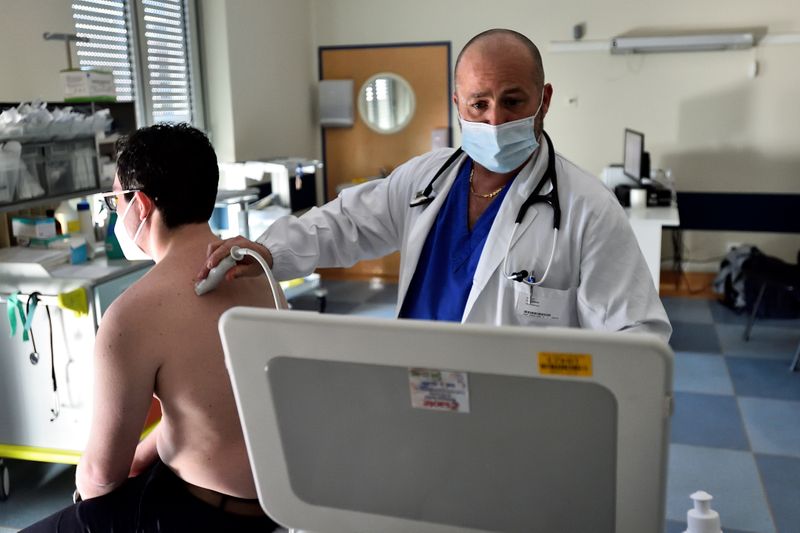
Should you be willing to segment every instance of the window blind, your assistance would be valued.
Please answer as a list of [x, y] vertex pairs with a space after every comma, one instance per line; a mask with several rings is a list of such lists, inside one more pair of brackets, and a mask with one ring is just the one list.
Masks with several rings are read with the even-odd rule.
[[185, 4], [183, 0], [140, 0], [144, 31], [143, 49], [147, 71], [146, 88], [149, 92], [152, 104], [152, 116], [154, 122], [192, 122], [192, 109], [189, 66]]
[[76, 42], [80, 69], [92, 69], [110, 70], [114, 76], [118, 101], [130, 101], [135, 98], [134, 87], [134, 76], [132, 64], [130, 30], [127, 15], [127, 0], [75, 0], [72, 4], [73, 19], [77, 35], [89, 40]]
[[194, 122], [193, 91], [188, 29], [190, 19], [186, 0], [73, 0], [72, 9], [76, 33], [89, 41], [77, 43], [80, 68], [110, 69], [114, 75], [118, 101], [134, 101], [143, 113], [142, 117], [147, 123], [166, 122]]

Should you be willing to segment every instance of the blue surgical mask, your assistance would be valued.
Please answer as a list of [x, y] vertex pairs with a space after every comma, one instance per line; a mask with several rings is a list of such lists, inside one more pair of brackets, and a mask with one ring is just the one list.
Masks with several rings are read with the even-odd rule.
[[539, 107], [533, 116], [495, 126], [487, 123], [466, 121], [459, 116], [462, 132], [462, 148], [472, 159], [488, 170], [498, 173], [507, 173], [519, 167], [532, 155], [539, 145], [535, 135], [534, 122], [542, 104], [541, 100]]

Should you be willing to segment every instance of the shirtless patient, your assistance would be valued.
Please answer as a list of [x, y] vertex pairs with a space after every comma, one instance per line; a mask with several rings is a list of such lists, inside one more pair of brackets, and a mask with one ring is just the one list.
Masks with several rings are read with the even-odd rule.
[[[238, 279], [198, 298], [192, 287], [197, 264], [204, 263], [209, 245], [218, 241], [208, 225], [217, 193], [218, 167], [214, 150], [203, 133], [186, 125], [158, 125], [141, 129], [118, 143], [118, 171], [108, 203], [119, 211], [117, 234], [127, 257], [143, 253], [155, 260], [155, 266], [116, 300], [103, 317], [97, 335], [94, 359], [95, 377], [94, 408], [88, 444], [77, 468], [76, 484], [83, 501], [30, 527], [28, 531], [272, 531], [276, 526], [260, 509], [226, 366], [217, 327], [219, 316], [233, 305], [276, 307], [264, 277]], [[153, 395], [161, 402], [162, 420], [148, 437], [138, 442]]]

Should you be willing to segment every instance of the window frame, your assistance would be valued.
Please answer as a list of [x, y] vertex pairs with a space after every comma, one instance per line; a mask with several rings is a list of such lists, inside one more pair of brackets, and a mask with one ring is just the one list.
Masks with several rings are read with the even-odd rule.
[[[153, 94], [150, 88], [150, 74], [146, 64], [147, 50], [147, 41], [145, 34], [144, 10], [141, 0], [121, 0], [124, 6], [128, 35], [130, 61], [133, 72], [133, 101], [135, 105], [137, 127], [155, 124], [154, 116]], [[185, 40], [189, 98], [189, 123], [200, 129], [205, 129], [205, 113], [198, 18], [198, 0], [181, 0], [183, 12], [182, 22]]]

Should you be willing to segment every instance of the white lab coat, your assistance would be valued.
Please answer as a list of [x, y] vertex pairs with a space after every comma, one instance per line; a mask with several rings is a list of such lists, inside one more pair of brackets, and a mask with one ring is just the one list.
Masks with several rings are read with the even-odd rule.
[[[512, 183], [488, 235], [461, 322], [569, 326], [613, 331], [626, 330], [654, 333], [667, 341], [672, 329], [622, 206], [599, 180], [557, 154], [555, 162], [562, 217], [553, 262], [544, 284], [531, 290], [527, 285], [506, 279], [500, 270], [518, 209], [541, 178], [547, 166], [547, 142], [542, 135], [542, 146]], [[274, 261], [273, 271], [278, 279], [290, 279], [309, 274], [317, 267], [348, 267], [363, 259], [380, 257], [399, 249], [401, 253], [397, 310], [400, 311], [427, 236], [466, 155], [440, 176], [434, 187], [434, 200], [426, 206], [409, 207], [410, 200], [425, 187], [454, 149], [437, 150], [415, 158], [398, 167], [389, 177], [343, 190], [338, 198], [299, 217], [279, 218], [258, 240], [271, 251]], [[541, 277], [549, 258], [553, 236], [553, 212], [548, 204], [538, 203], [530, 208], [517, 231], [509, 253], [508, 271], [529, 270]], [[551, 188], [546, 184], [542, 195]]]

